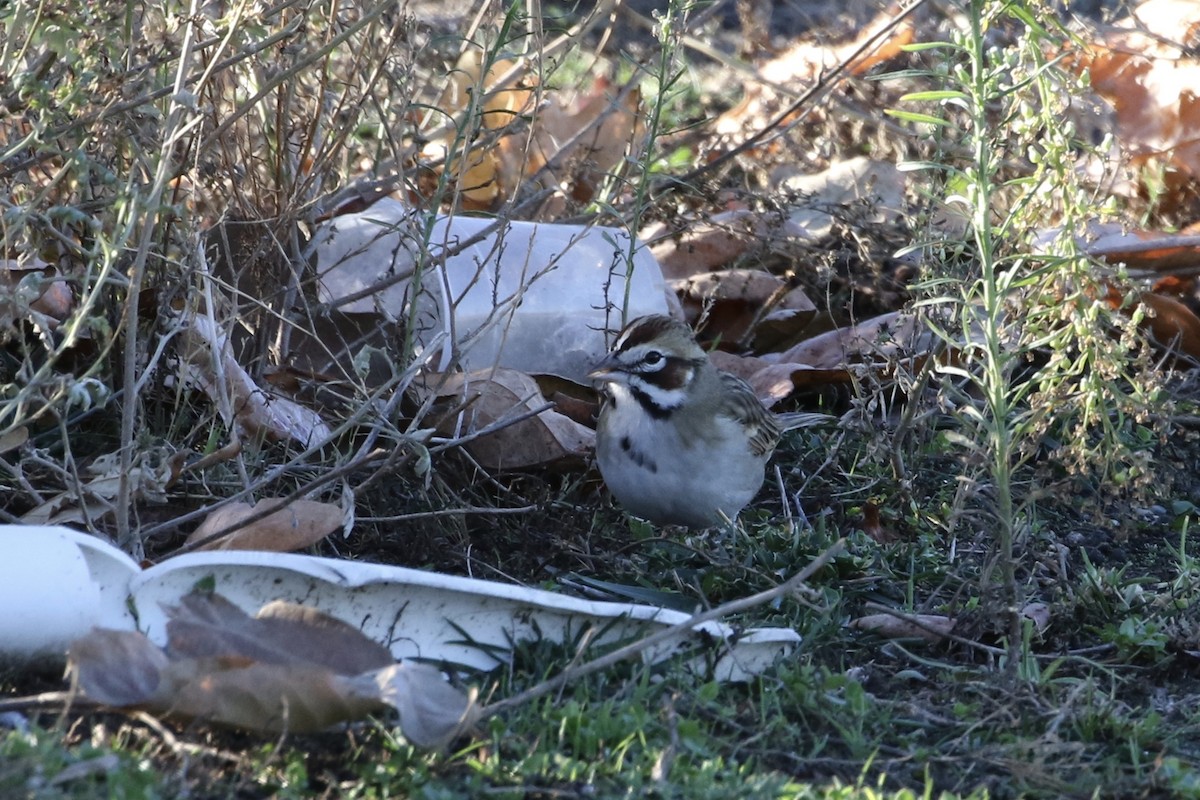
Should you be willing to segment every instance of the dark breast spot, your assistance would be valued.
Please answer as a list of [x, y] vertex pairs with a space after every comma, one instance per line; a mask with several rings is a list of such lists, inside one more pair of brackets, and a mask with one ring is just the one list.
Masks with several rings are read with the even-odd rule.
[[657, 464], [647, 453], [635, 448], [631, 439], [627, 436], [622, 436], [619, 442], [620, 448], [626, 453], [634, 464], [647, 470], [652, 474], [657, 473]]

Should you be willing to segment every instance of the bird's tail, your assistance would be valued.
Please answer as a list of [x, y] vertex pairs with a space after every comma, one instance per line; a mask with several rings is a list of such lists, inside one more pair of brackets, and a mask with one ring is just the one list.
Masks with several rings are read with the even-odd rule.
[[789, 412], [776, 414], [776, 419], [782, 431], [787, 431], [799, 428], [811, 427], [835, 422], [838, 418], [828, 414], [809, 412]]

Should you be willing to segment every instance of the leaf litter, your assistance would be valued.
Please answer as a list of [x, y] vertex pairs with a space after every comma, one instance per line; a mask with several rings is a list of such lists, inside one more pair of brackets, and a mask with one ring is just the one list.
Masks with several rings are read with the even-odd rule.
[[[846, 206], [862, 205], [882, 225], [920, 210], [875, 192], [877, 184], [858, 169], [861, 158], [828, 164], [831, 174], [847, 174], [838, 193], [821, 198], [823, 173], [774, 174], [770, 190], [787, 195], [777, 216], [752, 206], [702, 213], [641, 231], [665, 267], [683, 314], [705, 325], [716, 363], [747, 378], [765, 403], [779, 404], [820, 388], [851, 384], [867, 372], [886, 384], [903, 364], [911, 370], [939, 353], [936, 339], [917, 317], [896, 311], [819, 330], [825, 299], [796, 285], [796, 276], [745, 267], [766, 249], [792, 253], [823, 247], [845, 216]], [[457, 691], [438, 675], [436, 684], [393, 663], [344, 674], [331, 666], [307, 663], [297, 654], [259, 653], [246, 638], [205, 629], [185, 603], [175, 610], [183, 631], [207, 630], [219, 646], [175, 661], [173, 652], [112, 632], [81, 642], [71, 655], [82, 685], [118, 705], [161, 702], [163, 685], [184, 686], [170, 711], [272, 729], [316, 729], [353, 710], [391, 705], [414, 726], [414, 740], [441, 743], [449, 723], [441, 712], [444, 690]], [[474, 96], [487, 96], [478, 127], [465, 143], [434, 135], [420, 158], [430, 166], [416, 193], [430, 194], [443, 177], [457, 184], [466, 209], [495, 209], [533, 186], [553, 193], [529, 218], [552, 219], [596, 197], [599, 185], [635, 152], [641, 116], [638, 93], [598, 80], [580, 100], [570, 100], [542, 86], [516, 61], [498, 61], [487, 70], [469, 56], [459, 61], [435, 117], [462, 119]], [[1192, 28], [1193, 5], [1152, 1], [1135, 10], [1140, 25], [1110, 30], [1066, 63], [1089, 75], [1095, 95], [1110, 106], [1123, 164], [1168, 167], [1164, 203], [1186, 209], [1198, 174], [1189, 142], [1188, 70], [1195, 68], [1185, 50], [1162, 42]], [[589, 428], [549, 410], [477, 439], [472, 434], [547, 406], [530, 373], [504, 369], [457, 375], [435, 392], [459, 410], [445, 419], [440, 436], [463, 441], [481, 465], [498, 472], [575, 459], [586, 450]], [[1146, 292], [1122, 274], [1111, 279], [1109, 294], [1094, 301], [1140, 315], [1162, 353], [1200, 359], [1200, 322], [1195, 315], [1194, 244], [1183, 235], [1121, 229], [1098, 238], [1090, 225], [1084, 231], [1047, 231], [1047, 236], [1079, 236], [1094, 257], [1122, 269], [1155, 271], [1156, 285]], [[279, 392], [268, 391], [253, 367], [240, 363], [224, 333], [227, 320], [190, 322], [181, 361], [185, 380], [200, 387], [228, 424], [246, 437], [307, 445], [329, 440], [337, 422]], [[872, 37], [890, 30], [891, 9], [843, 47], [831, 48], [806, 42], [760, 69], [775, 82], [819, 83], [831, 68], [858, 74], [891, 58], [918, 35], [906, 20], [879, 45]], [[94, 524], [112, 515], [117, 473], [101, 458], [90, 468], [95, 477], [45, 498], [27, 513], [30, 521]], [[74, 299], [49, 269], [17, 279], [22, 315], [43, 331], [61, 324]], [[716, 127], [736, 142], [789, 114], [787, 96], [773, 91], [750, 92]], [[308, 546], [324, 537], [335, 507], [317, 502], [312, 524], [283, 526], [305, 535], [266, 535], [256, 546], [279, 550]], [[132, 498], [140, 504], [162, 503], [178, 479], [180, 464], [161, 472], [139, 462]], [[284, 620], [301, 639], [313, 627], [327, 634], [343, 622], [298, 621], [263, 610], [259, 615], [267, 627]], [[237, 515], [265, 508], [245, 503], [223, 519], [214, 511], [211, 530], [236, 524]], [[4, 437], [7, 449], [27, 451], [28, 430], [20, 426]], [[1147, 189], [1134, 169], [1129, 180], [1112, 189], [1133, 197]], [[202, 607], [238, 631], [250, 619]], [[767, 347], [754, 347], [758, 333], [774, 323], [780, 331]], [[306, 518], [314, 507], [297, 504], [272, 514]], [[953, 629], [954, 619], [922, 616], [926, 627]], [[1024, 613], [1041, 630], [1045, 610], [1026, 608]], [[197, 680], [222, 686], [213, 696], [193, 688]], [[1151, 30], [1155, 19], [1171, 19], [1172, 31]], [[307, 698], [289, 695], [288, 680], [309, 692]], [[112, 663], [124, 660], [136, 667], [123, 677]], [[391, 324], [387, 314], [375, 310], [379, 329]], [[912, 190], [900, 182], [898, 192], [907, 198]], [[1148, 250], [1129, 240], [1152, 241]], [[958, 346], [972, 346], [969, 331]], [[418, 706], [433, 698], [433, 710]]]
[[68, 671], [89, 699], [115, 707], [142, 707], [155, 713], [267, 732], [314, 732], [388, 708], [396, 710], [403, 735], [419, 747], [439, 749], [470, 728], [479, 712], [472, 694], [449, 686], [439, 669], [410, 662], [396, 663], [387, 649], [340, 620], [305, 607], [278, 601], [265, 605], [252, 618], [218, 594], [188, 594], [169, 613], [167, 648], [158, 648], [139, 632], [97, 629], [72, 644], [68, 654]]

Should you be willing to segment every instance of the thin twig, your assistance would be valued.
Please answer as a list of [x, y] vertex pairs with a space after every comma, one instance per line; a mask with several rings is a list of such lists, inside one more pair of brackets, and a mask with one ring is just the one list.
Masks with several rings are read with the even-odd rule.
[[[144, 207], [140, 240], [129, 274], [129, 284], [125, 300], [124, 317], [125, 346], [123, 356], [124, 402], [121, 409], [120, 474], [116, 504], [116, 522], [118, 534], [118, 546], [132, 548], [135, 560], [143, 556], [142, 539], [135, 536], [130, 524], [130, 510], [133, 504], [133, 489], [132, 470], [138, 409], [136, 388], [140, 347], [138, 334], [140, 293], [150, 252], [150, 246], [161, 212], [160, 199], [172, 171], [173, 150], [186, 131], [200, 118], [194, 108], [189, 110], [184, 99], [187, 72], [191, 61], [199, 16], [198, 0], [193, 0], [184, 32], [184, 40], [176, 74], [175, 89], [164, 131], [155, 177]], [[138, 216], [136, 210], [131, 216], [131, 222], [135, 222]]]
[[464, 507], [425, 512], [419, 512], [389, 516], [356, 517], [359, 522], [370, 523], [392, 523], [450, 516], [458, 516], [470, 514], [487, 514], [491, 515], [529, 513], [537, 510], [539, 506], [533, 505], [507, 508], [487, 507]]
[[668, 193], [680, 188], [691, 185], [702, 176], [717, 170], [730, 161], [762, 143], [765, 138], [779, 127], [784, 126], [782, 133], [794, 126], [801, 118], [791, 119], [793, 115], [816, 97], [833, 89], [844, 72], [877, 44], [882, 37], [889, 35], [898, 24], [916, 11], [927, 0], [915, 0], [912, 4], [903, 9], [885, 26], [868, 38], [842, 61], [820, 77], [808, 90], [804, 92], [760, 129], [732, 149], [679, 177], [667, 178], [661, 192]]

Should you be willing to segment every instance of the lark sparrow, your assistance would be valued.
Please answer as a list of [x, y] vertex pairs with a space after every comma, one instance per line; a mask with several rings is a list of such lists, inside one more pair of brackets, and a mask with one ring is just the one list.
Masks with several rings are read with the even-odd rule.
[[761, 488], [766, 464], [784, 431], [830, 419], [824, 414], [775, 414], [766, 409], [743, 380], [715, 368], [686, 325], [667, 316], [653, 315], [632, 320], [619, 335], [609, 353], [588, 373], [603, 394], [596, 439], [597, 462], [604, 481], [620, 504], [635, 515], [660, 524], [709, 527], [734, 518]]

